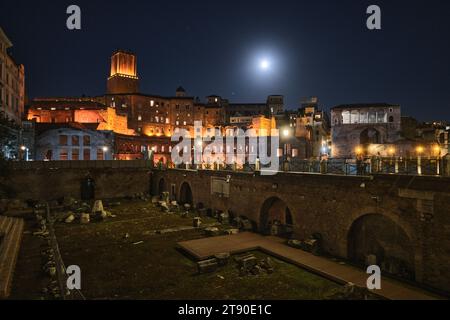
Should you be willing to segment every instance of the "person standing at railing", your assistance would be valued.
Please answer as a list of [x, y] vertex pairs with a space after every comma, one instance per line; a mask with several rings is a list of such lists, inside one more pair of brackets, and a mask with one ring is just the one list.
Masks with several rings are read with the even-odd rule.
[[356, 160], [357, 171], [357, 175], [364, 175], [364, 158], [362, 154], [358, 154]]

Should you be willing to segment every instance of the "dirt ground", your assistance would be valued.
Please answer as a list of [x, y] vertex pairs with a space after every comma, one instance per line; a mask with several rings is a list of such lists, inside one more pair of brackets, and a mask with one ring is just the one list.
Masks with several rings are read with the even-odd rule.
[[[204, 231], [196, 229], [163, 233], [154, 233], [158, 230], [192, 226], [192, 216], [184, 218], [176, 214], [165, 214], [149, 202], [130, 200], [121, 200], [121, 205], [106, 209], [116, 216], [101, 222], [94, 222], [84, 225], [74, 222], [70, 224], [58, 223], [55, 227], [61, 253], [66, 265], [78, 265], [81, 269], [82, 294], [88, 299], [325, 299], [340, 290], [342, 286], [275, 258], [271, 258], [274, 266], [274, 272], [270, 274], [264, 272], [258, 275], [240, 276], [236, 263], [231, 258], [229, 264], [214, 273], [198, 275], [195, 261], [176, 248], [176, 242], [204, 237]], [[12, 299], [40, 299], [43, 279], [41, 275], [40, 240], [30, 234], [25, 236], [17, 267]], [[203, 218], [203, 224], [217, 223], [213, 218]], [[253, 252], [259, 258], [267, 257], [263, 253]]]

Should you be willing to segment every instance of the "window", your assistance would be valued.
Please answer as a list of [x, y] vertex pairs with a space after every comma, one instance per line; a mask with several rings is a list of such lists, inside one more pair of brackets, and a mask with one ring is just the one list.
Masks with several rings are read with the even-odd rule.
[[359, 112], [356, 110], [355, 110], [351, 112], [351, 122], [352, 124], [356, 124], [359, 123]]
[[369, 111], [369, 123], [376, 123], [376, 112], [371, 111], [370, 113]]
[[97, 160], [104, 160], [104, 153], [103, 149], [99, 148], [97, 150]]
[[90, 158], [90, 150], [91, 149], [87, 148], [83, 150], [83, 160], [90, 160], [91, 156]]
[[60, 160], [68, 160], [68, 150], [66, 149], [61, 149], [60, 152]]
[[79, 150], [78, 148], [74, 148], [73, 150], [72, 148], [72, 160], [79, 160]]
[[394, 122], [394, 117], [392, 116], [389, 117], [389, 122], [392, 123]]
[[384, 112], [377, 112], [377, 123], [385, 123], [387, 122], [386, 119], [387, 114]]
[[86, 146], [90, 146], [90, 136], [85, 135], [84, 137], [83, 135], [83, 145]]
[[151, 100], [150, 102], [150, 106], [153, 107], [155, 103], [154, 100]]
[[342, 123], [345, 124], [350, 124], [350, 112], [348, 111], [343, 111], [342, 114]]
[[361, 111], [360, 114], [360, 123], [368, 123], [368, 115], [367, 111]]
[[79, 146], [80, 142], [79, 140], [79, 136], [73, 135], [71, 141], [72, 139], [72, 146]]
[[66, 135], [60, 135], [59, 138], [59, 145], [62, 146], [67, 146], [68, 144], [68, 136]]

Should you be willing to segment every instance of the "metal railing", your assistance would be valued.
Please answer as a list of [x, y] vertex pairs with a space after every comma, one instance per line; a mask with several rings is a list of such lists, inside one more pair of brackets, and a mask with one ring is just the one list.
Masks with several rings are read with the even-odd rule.
[[38, 169], [73, 169], [96, 168], [152, 168], [152, 161], [148, 160], [72, 160], [64, 161], [58, 160], [60, 161], [9, 161], [4, 163], [9, 166], [10, 169], [15, 170]]
[[[290, 160], [280, 161], [278, 172], [291, 172], [304, 173], [327, 174], [354, 176], [365, 176], [373, 174], [388, 174], [411, 175], [436, 176], [450, 176], [450, 157], [390, 157], [388, 158], [378, 157], [359, 159], [339, 159], [335, 158], [326, 160], [307, 160], [295, 158], [291, 158]], [[187, 170], [213, 170], [243, 172], [255, 172], [255, 165], [247, 164], [243, 166], [229, 165], [217, 165], [219, 164], [205, 165], [182, 164], [173, 167], [174, 169]], [[161, 170], [169, 168], [164, 165], [156, 165], [155, 168]], [[265, 170], [264, 166], [259, 170]]]

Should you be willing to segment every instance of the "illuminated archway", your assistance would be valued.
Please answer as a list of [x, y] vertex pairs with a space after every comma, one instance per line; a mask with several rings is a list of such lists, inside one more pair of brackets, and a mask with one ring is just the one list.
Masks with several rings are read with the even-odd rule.
[[[270, 234], [283, 235], [288, 235], [291, 231], [293, 227], [294, 223], [291, 211], [287, 205], [284, 201], [277, 197], [273, 197], [266, 199], [261, 208], [259, 222], [259, 231], [264, 234]], [[274, 224], [275, 225], [279, 226], [275, 229], [273, 228]]]

